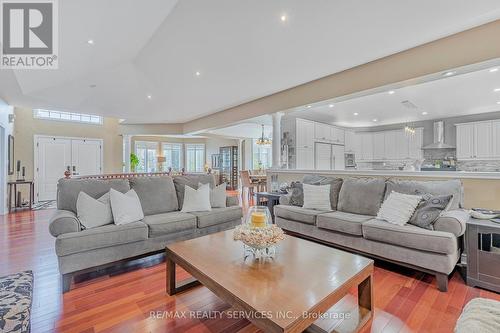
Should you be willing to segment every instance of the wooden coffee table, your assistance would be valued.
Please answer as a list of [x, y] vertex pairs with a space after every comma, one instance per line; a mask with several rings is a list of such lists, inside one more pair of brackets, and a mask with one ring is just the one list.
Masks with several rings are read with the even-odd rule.
[[[278, 246], [275, 258], [257, 261], [252, 258], [244, 259], [243, 244], [233, 240], [233, 230], [222, 232], [168, 245], [166, 249], [167, 280], [166, 284], [167, 294], [173, 295], [201, 283], [237, 311], [245, 311], [249, 320], [265, 332], [301, 332], [307, 329], [312, 332], [329, 332], [333, 331], [356, 332], [372, 318], [373, 301], [372, 288], [373, 260], [288, 235]], [[193, 276], [193, 279], [179, 284], [175, 280], [175, 268], [177, 264]], [[348, 291], [357, 288], [357, 300]]]

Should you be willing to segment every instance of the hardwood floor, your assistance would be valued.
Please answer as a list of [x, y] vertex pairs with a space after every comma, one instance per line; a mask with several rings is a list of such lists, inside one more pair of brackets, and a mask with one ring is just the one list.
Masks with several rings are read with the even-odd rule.
[[[194, 289], [173, 297], [167, 296], [165, 288], [165, 264], [154, 260], [133, 263], [119, 273], [113, 271], [75, 284], [73, 290], [62, 295], [53, 238], [48, 231], [48, 220], [51, 214], [51, 209], [32, 212], [22, 212], [0, 217], [0, 275], [31, 269], [35, 275], [32, 317], [32, 332], [199, 332], [248, 333], [260, 331], [244, 319], [230, 317], [226, 311], [229, 307], [203, 286]], [[474, 297], [484, 297], [500, 300], [499, 294], [466, 286], [457, 271], [452, 276], [447, 294], [437, 290], [432, 276], [384, 263], [376, 263], [374, 278], [375, 314], [372, 324], [364, 328], [362, 332], [451, 332], [464, 304]], [[210, 311], [217, 318], [206, 318], [206, 312], [198, 312], [198, 318], [164, 318], [170, 311]], [[180, 269], [177, 273], [181, 279], [190, 277]]]

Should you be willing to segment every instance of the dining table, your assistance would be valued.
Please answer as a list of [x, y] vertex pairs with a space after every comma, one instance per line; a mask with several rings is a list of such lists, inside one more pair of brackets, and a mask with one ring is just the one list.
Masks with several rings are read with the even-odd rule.
[[257, 191], [259, 192], [263, 192], [267, 190], [267, 175], [265, 174], [260, 174], [254, 173], [256, 174], [250, 174], [250, 180], [255, 183], [257, 184]]

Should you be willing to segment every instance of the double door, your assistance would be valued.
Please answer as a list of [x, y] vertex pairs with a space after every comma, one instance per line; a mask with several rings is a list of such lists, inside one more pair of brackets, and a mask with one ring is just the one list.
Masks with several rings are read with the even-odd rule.
[[345, 167], [344, 146], [317, 142], [315, 149], [315, 169], [320, 170], [343, 170]]
[[37, 136], [35, 138], [35, 179], [36, 193], [35, 200], [42, 201], [55, 200], [57, 193], [57, 183], [59, 179], [64, 177], [64, 171], [69, 170], [74, 177], [80, 176], [102, 174], [102, 140], [98, 139], [72, 138]]

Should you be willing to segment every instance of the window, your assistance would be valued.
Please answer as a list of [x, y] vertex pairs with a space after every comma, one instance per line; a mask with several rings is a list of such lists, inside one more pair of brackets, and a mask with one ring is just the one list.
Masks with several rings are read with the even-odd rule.
[[79, 113], [74, 113], [59, 111], [39, 109], [34, 109], [33, 114], [34, 118], [52, 120], [74, 122], [92, 124], [103, 125], [103, 117], [101, 116], [92, 115]]
[[157, 156], [158, 142], [136, 141], [135, 144], [135, 153], [139, 159], [139, 163], [136, 169], [136, 172], [146, 172], [148, 173], [153, 172], [157, 172]]
[[252, 158], [252, 165], [254, 170], [264, 169], [264, 170], [272, 167], [272, 145], [256, 145], [257, 140], [253, 139]]
[[170, 143], [162, 143], [162, 153], [165, 158], [165, 162], [162, 163], [162, 171], [168, 171], [168, 168], [171, 167], [173, 171], [180, 171], [183, 165], [182, 160], [182, 144]]
[[186, 144], [186, 166], [187, 172], [204, 172], [205, 158], [205, 144]]

